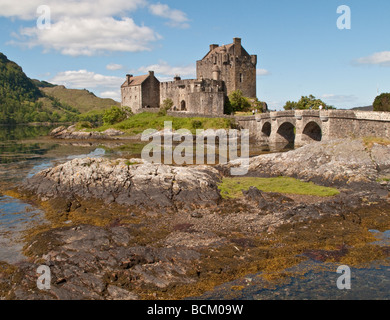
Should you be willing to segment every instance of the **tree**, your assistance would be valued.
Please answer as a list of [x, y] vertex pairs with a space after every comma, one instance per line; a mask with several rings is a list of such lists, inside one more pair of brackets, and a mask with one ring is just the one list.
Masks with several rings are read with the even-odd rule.
[[238, 112], [247, 111], [251, 108], [251, 104], [247, 98], [243, 96], [243, 94], [241, 90], [236, 90], [229, 95], [229, 103], [228, 101], [226, 106], [225, 104], [225, 110], [227, 110], [233, 112]]
[[126, 112], [120, 108], [116, 106], [114, 106], [110, 109], [105, 111], [104, 115], [103, 116], [103, 120], [104, 124], [108, 125], [112, 125], [123, 121], [127, 118]]
[[301, 101], [295, 102], [289, 101], [285, 103], [284, 109], [287, 110], [306, 110], [310, 109], [315, 110], [319, 110], [321, 105], [324, 109], [336, 109], [332, 106], [328, 105], [321, 100], [316, 98], [312, 95], [308, 96], [302, 96], [300, 100]]
[[383, 112], [390, 112], [390, 93], [384, 93], [378, 96], [377, 96], [373, 104], [374, 110], [374, 111]]

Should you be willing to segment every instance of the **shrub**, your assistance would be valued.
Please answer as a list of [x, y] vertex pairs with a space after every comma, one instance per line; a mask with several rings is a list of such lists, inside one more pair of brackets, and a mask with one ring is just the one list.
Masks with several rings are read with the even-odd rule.
[[168, 98], [163, 101], [163, 104], [158, 114], [158, 116], [162, 116], [160, 117], [166, 116], [168, 111], [173, 107], [174, 103], [175, 102], [171, 101], [173, 100]]
[[93, 127], [93, 126], [90, 122], [86, 121], [82, 121], [77, 123], [76, 127], [78, 130], [85, 129], [92, 129]]
[[192, 123], [192, 128], [195, 129], [201, 129], [203, 125], [202, 121], [197, 120], [193, 120]]

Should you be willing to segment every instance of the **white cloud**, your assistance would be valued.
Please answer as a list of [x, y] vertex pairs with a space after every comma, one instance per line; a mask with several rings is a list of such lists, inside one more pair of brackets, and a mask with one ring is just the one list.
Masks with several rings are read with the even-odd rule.
[[106, 69], [112, 71], [121, 70], [125, 67], [123, 65], [117, 64], [110, 64], [106, 66]]
[[167, 24], [172, 27], [189, 28], [189, 20], [186, 14], [182, 11], [175, 9], [171, 9], [168, 5], [159, 3], [155, 4], [153, 4], [149, 6], [149, 10], [153, 15], [168, 19], [169, 21]]
[[270, 75], [270, 72], [268, 70], [262, 69], [257, 69], [256, 71], [256, 75], [259, 76], [263, 76]]
[[100, 97], [103, 98], [107, 98], [112, 99], [119, 102], [121, 101], [121, 94], [120, 90], [116, 90], [118, 91], [105, 91], [100, 93]]
[[371, 55], [371, 56], [359, 58], [360, 59], [355, 60], [355, 63], [359, 64], [374, 65], [386, 66], [390, 66], [390, 51], [384, 51], [382, 52], [378, 52]]
[[332, 104], [336, 104], [340, 105], [341, 104], [345, 104], [355, 102], [359, 99], [354, 95], [348, 95], [328, 94], [324, 94], [319, 98], [326, 101], [325, 102]]
[[[9, 43], [23, 45], [29, 47], [42, 46], [45, 52], [52, 50], [58, 51], [65, 55], [77, 56], [82, 55], [90, 56], [112, 51], [127, 52], [135, 52], [151, 50], [153, 42], [161, 39], [160, 35], [150, 27], [143, 25], [137, 25], [130, 15], [139, 8], [148, 6], [147, 0], [70, 0], [66, 1], [60, 0], [46, 0], [45, 5], [49, 7], [51, 15], [51, 28], [43, 30], [34, 27], [22, 27], [18, 33], [12, 32], [14, 40]], [[37, 8], [42, 4], [42, 0], [22, 0], [16, 1], [0, 0], [0, 17], [13, 18], [34, 22], [38, 17]], [[149, 5], [149, 10], [151, 14], [168, 19], [170, 25], [184, 28], [188, 26], [188, 19], [186, 14], [179, 10], [172, 9], [166, 5], [158, 3]]]
[[107, 76], [99, 74], [85, 70], [79, 70], [77, 71], [69, 71], [61, 72], [52, 78], [49, 82], [54, 83], [58, 85], [63, 85], [68, 88], [78, 89], [91, 88], [119, 88], [124, 81], [124, 79], [120, 77], [111, 76]]
[[141, 73], [145, 74], [149, 71], [153, 71], [158, 75], [159, 75], [164, 78], [169, 78], [172, 80], [173, 77], [177, 75], [184, 77], [195, 77], [196, 75], [196, 65], [192, 64], [185, 66], [170, 66], [167, 62], [163, 61], [161, 61], [157, 64], [146, 66], [141, 67], [133, 73]]
[[43, 3], [42, 0], [20, 0], [16, 1], [4, 0], [0, 0], [0, 16], [7, 17], [13, 17], [24, 20], [33, 20], [38, 17], [37, 8], [43, 4], [49, 7], [53, 19], [57, 20], [63, 17], [82, 17], [98, 17], [119, 16], [123, 16], [128, 13], [136, 10], [147, 5], [147, 0], [113, 0], [109, 1], [105, 0], [69, 0], [65, 1], [61, 0], [45, 0]]
[[137, 26], [132, 19], [128, 18], [117, 20], [111, 17], [101, 18], [88, 18], [80, 19], [67, 17], [56, 23], [52, 24], [50, 29], [46, 30], [41, 30], [37, 28], [22, 28], [20, 33], [27, 39], [23, 44], [29, 47], [42, 46], [47, 51], [53, 49], [60, 52], [65, 55], [77, 56], [82, 55], [90, 56], [108, 51], [137, 52], [150, 50], [149, 43], [160, 38], [151, 28]]

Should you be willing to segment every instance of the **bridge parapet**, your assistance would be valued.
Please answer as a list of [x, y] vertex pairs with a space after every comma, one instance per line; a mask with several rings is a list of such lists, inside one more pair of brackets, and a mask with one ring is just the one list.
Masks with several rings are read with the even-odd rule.
[[371, 136], [382, 137], [390, 139], [390, 113], [347, 110], [292, 110], [267, 113], [249, 117], [244, 117], [237, 118], [238, 123], [243, 127], [250, 130], [252, 137], [256, 138], [259, 142], [272, 144], [285, 141], [290, 143], [295, 141], [296, 145], [301, 145], [316, 141], [324, 141], [334, 139], [350, 137], [360, 137]]

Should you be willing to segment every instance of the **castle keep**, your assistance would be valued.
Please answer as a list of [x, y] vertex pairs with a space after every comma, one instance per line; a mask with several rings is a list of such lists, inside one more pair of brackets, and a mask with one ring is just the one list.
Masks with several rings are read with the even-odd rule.
[[122, 106], [130, 107], [134, 113], [144, 112], [148, 109], [160, 108], [163, 104], [164, 100], [171, 99], [174, 104], [173, 111], [177, 111], [203, 115], [223, 115], [225, 102], [228, 95], [237, 90], [241, 90], [246, 97], [251, 98], [256, 98], [256, 78], [257, 56], [248, 54], [246, 50], [242, 47], [240, 38], [234, 38], [232, 44], [221, 46], [214, 44], [210, 45], [209, 51], [203, 59], [197, 62], [197, 79], [193, 80], [183, 80], [177, 75], [172, 82], [161, 82], [154, 76], [154, 72], [150, 71], [148, 75], [139, 76], [127, 75], [127, 79], [121, 88], [122, 98]]

